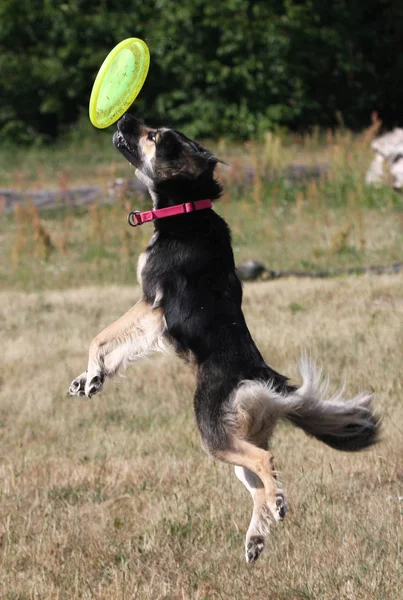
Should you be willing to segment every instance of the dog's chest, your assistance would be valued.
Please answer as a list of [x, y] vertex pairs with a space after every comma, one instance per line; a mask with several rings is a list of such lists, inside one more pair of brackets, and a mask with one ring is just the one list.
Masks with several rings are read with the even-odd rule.
[[141, 253], [138, 259], [137, 266], [136, 275], [138, 283], [143, 290], [144, 288], [144, 271], [152, 249], [158, 241], [159, 234], [156, 230], [152, 236], [147, 246], [145, 251]]
[[137, 269], [136, 273], [137, 281], [141, 288], [143, 288], [142, 272], [143, 272], [145, 266], [147, 261], [148, 255], [147, 251], [145, 251], [140, 254], [137, 264]]

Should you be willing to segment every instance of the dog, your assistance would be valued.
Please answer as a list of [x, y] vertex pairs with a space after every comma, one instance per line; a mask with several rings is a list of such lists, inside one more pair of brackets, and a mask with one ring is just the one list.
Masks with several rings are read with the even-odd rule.
[[[154, 232], [145, 251], [138, 259], [137, 277], [142, 290], [142, 299], [122, 317], [95, 337], [90, 346], [87, 370], [71, 382], [69, 395], [90, 397], [101, 391], [106, 378], [111, 377], [131, 363], [152, 353], [173, 348], [175, 353], [194, 368], [196, 379], [194, 402], [195, 416], [203, 447], [214, 458], [234, 465], [236, 474], [253, 498], [253, 512], [245, 543], [246, 562], [253, 563], [263, 551], [271, 523], [283, 520], [287, 510], [287, 504], [268, 445], [276, 423], [282, 418], [336, 450], [356, 451], [369, 447], [379, 439], [380, 420], [373, 408], [373, 397], [367, 393], [344, 401], [340, 394], [324, 402], [326, 386], [314, 365], [305, 355], [301, 362], [302, 385], [298, 388], [290, 384], [287, 377], [277, 372], [266, 363], [250, 335], [242, 310], [242, 287], [235, 267], [230, 231], [226, 223], [213, 209], [213, 203], [221, 196], [222, 188], [214, 176], [215, 167], [220, 160], [204, 146], [175, 130], [167, 128], [152, 129], [126, 113], [118, 122], [113, 141], [115, 146], [136, 170], [137, 177], [147, 186], [153, 205]], [[139, 224], [139, 215], [133, 214], [134, 224]]]

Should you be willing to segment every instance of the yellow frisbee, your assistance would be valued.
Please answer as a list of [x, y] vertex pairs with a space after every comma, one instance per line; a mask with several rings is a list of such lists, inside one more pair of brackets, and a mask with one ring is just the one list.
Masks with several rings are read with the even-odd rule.
[[144, 83], [149, 69], [150, 59], [149, 49], [145, 42], [137, 38], [128, 38], [119, 43], [108, 55], [101, 66], [94, 83], [89, 104], [89, 114], [91, 122], [96, 128], [105, 128], [117, 121], [127, 110], [136, 98]]

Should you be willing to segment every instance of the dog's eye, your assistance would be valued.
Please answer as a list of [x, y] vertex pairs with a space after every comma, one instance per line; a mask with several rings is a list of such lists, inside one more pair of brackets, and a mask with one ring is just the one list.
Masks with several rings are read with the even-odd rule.
[[156, 140], [156, 132], [154, 132], [150, 131], [148, 134], [148, 140], [155, 142]]

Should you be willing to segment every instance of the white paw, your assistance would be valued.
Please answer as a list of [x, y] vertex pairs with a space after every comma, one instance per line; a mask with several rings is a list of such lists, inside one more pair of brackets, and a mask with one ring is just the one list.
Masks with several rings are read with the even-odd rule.
[[72, 381], [69, 387], [69, 389], [68, 394], [72, 396], [80, 396], [85, 395], [85, 386], [87, 378], [87, 373], [86, 371], [80, 375]]
[[254, 563], [258, 559], [260, 555], [263, 551], [265, 546], [265, 537], [258, 535], [253, 535], [247, 540], [246, 545], [246, 560], [248, 564]]
[[99, 373], [92, 376], [90, 375], [86, 380], [84, 389], [85, 395], [89, 398], [102, 390], [105, 377], [103, 373]]
[[276, 495], [276, 508], [274, 513], [274, 517], [276, 521], [282, 521], [284, 518], [288, 509], [288, 505], [286, 500], [283, 494], [279, 492]]
[[80, 375], [71, 382], [69, 389], [68, 394], [72, 396], [86, 396], [89, 398], [102, 390], [105, 377], [102, 372], [88, 377], [87, 371], [86, 371]]

